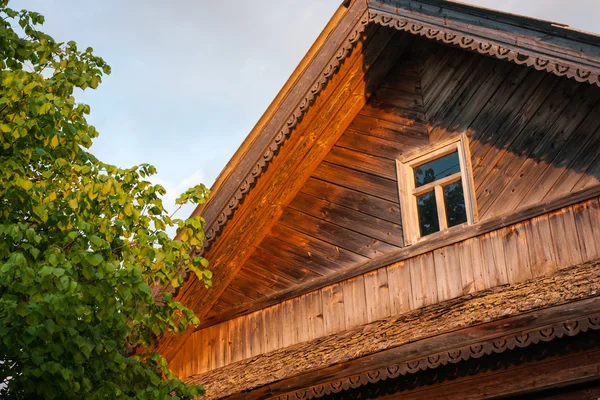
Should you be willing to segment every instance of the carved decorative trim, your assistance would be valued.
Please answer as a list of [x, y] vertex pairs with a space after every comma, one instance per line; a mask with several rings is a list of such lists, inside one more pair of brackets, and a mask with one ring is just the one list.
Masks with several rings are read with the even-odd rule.
[[519, 65], [524, 65], [535, 68], [537, 70], [549, 72], [559, 76], [563, 76], [574, 79], [580, 82], [586, 82], [600, 86], [600, 75], [599, 71], [589, 69], [566, 60], [562, 60], [516, 46], [479, 37], [446, 27], [442, 27], [417, 21], [387, 12], [369, 9], [369, 21], [388, 27], [407, 32], [417, 36], [421, 36], [448, 44], [457, 46], [463, 49], [495, 57], [502, 60], [506, 60]]
[[525, 348], [531, 345], [549, 341], [567, 336], [573, 336], [589, 330], [600, 330], [600, 315], [595, 315], [590, 317], [586, 317], [524, 331], [514, 334], [499, 337], [494, 339], [457, 348], [411, 360], [404, 361], [386, 367], [368, 371], [282, 395], [271, 398], [281, 400], [309, 399], [318, 398], [335, 393], [388, 379], [393, 379], [403, 375], [412, 374], [450, 364], [454, 364], [474, 358], [480, 358], [486, 355], [497, 354], [517, 348]]
[[267, 147], [252, 169], [246, 176], [219, 216], [205, 233], [204, 250], [208, 250], [213, 241], [220, 233], [223, 227], [233, 215], [248, 193], [254, 186], [258, 178], [267, 168], [269, 164], [313, 104], [316, 98], [339, 69], [343, 62], [351, 53], [355, 46], [361, 39], [369, 20], [368, 12], [365, 12], [345, 39], [314, 83], [288, 118], [279, 132]]

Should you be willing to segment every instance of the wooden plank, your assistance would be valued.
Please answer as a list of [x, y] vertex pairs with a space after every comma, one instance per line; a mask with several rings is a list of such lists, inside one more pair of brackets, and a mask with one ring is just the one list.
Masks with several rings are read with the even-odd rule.
[[481, 253], [479, 243], [472, 239], [455, 244], [455, 250], [460, 266], [462, 293], [465, 294], [473, 293], [479, 290], [482, 290], [484, 286], [481, 273], [482, 273]]
[[364, 279], [363, 275], [358, 277], [352, 278], [341, 283], [344, 300], [344, 305], [345, 325], [346, 329], [365, 324], [368, 322]]
[[284, 348], [289, 346], [295, 343], [294, 338], [296, 335], [294, 326], [293, 315], [294, 311], [293, 304], [293, 299], [285, 301], [281, 303], [282, 331], [282, 344]]
[[400, 247], [404, 245], [402, 229], [400, 222], [393, 223], [383, 220], [361, 213], [349, 208], [341, 206], [301, 193], [299, 193], [289, 206], [290, 208], [323, 220], [340, 226], [382, 241], [392, 245]]
[[568, 207], [552, 213], [548, 217], [553, 241], [555, 245], [556, 266], [558, 269], [582, 263], [583, 261], [574, 215], [572, 207]]
[[302, 226], [290, 226], [283, 222], [273, 226], [269, 234], [286, 243], [277, 242], [277, 245], [281, 247], [281, 252], [274, 250], [274, 252], [286, 254], [291, 253], [287, 258], [292, 258], [303, 264], [308, 268], [322, 275], [325, 275], [340, 268], [354, 265], [357, 262], [362, 262], [368, 258], [361, 255], [324, 241], [310, 234], [303, 233]]
[[395, 164], [392, 160], [374, 156], [337, 146], [334, 146], [324, 159], [324, 161], [337, 165], [349, 168], [368, 173], [388, 179], [395, 179]]
[[397, 315], [411, 311], [412, 293], [412, 285], [410, 277], [410, 267], [409, 263], [403, 262], [399, 262], [387, 267], [388, 280], [390, 300], [390, 309], [391, 315]]
[[528, 249], [526, 230], [524, 224], [516, 224], [502, 229], [499, 234], [503, 243], [507, 274], [508, 278], [508, 282], [512, 284], [519, 283], [532, 278], [532, 273]]
[[[358, 115], [370, 117], [390, 123], [398, 125], [412, 127], [411, 132], [419, 133], [418, 137], [426, 135], [427, 123], [427, 117], [425, 113], [420, 112], [413, 110], [409, 110], [382, 103], [368, 102], [361, 110]], [[409, 133], [406, 131], [405, 135]]]
[[[243, 334], [242, 333], [246, 326], [245, 322], [246, 320], [246, 316], [242, 316], [237, 318], [236, 318], [229, 321], [229, 328], [228, 333], [229, 337], [228, 342], [229, 342], [231, 357], [231, 363], [233, 363], [245, 359], [246, 357]], [[201, 332], [203, 331], [199, 331], [198, 334]]]
[[368, 135], [352, 130], [346, 130], [336, 143], [337, 146], [346, 148], [374, 156], [383, 157], [394, 160], [401, 156], [409, 147], [411, 150], [429, 145], [429, 140], [425, 138], [401, 135], [395, 140], [388, 140], [373, 136]]
[[391, 105], [396, 107], [418, 112], [424, 113], [425, 109], [423, 104], [423, 100], [420, 94], [415, 94], [407, 93], [384, 87], [380, 87], [369, 100], [370, 103]]
[[598, 232], [600, 232], [600, 206], [597, 199], [595, 199], [584, 203], [573, 206], [575, 220], [581, 252], [584, 261], [594, 260], [600, 256], [600, 241], [598, 241]]
[[308, 327], [308, 313], [307, 294], [292, 299], [293, 315], [292, 313], [293, 330], [292, 343], [299, 343], [307, 341], [309, 336]]
[[[274, 236], [268, 235], [262, 241], [260, 247], [256, 250], [260, 250], [260, 254], [256, 254], [256, 252], [252, 255], [252, 259], [258, 260], [269, 259], [280, 259], [288, 262], [265, 264], [287, 278], [293, 280], [297, 283], [323, 275], [322, 271], [331, 272], [331, 270], [324, 265], [319, 263], [311, 257], [307, 257], [306, 251], [288, 242], [282, 240]], [[266, 256], [271, 255], [271, 257]]]
[[[562, 177], [566, 172], [571, 175], [570, 171], [575, 170], [575, 174], [583, 174], [576, 168], [572, 168], [571, 165], [577, 162], [580, 156], [585, 157], [581, 152], [598, 154], [598, 149], [593, 150], [588, 144], [600, 127], [600, 118], [597, 117], [600, 113], [600, 102], [589, 114], [585, 121], [573, 132], [570, 139], [561, 145], [557, 145], [558, 153], [542, 173], [533, 184], [531, 189], [518, 206], [527, 206], [541, 201], [548, 196], [553, 197], [557, 197], [566, 193], [567, 188], [570, 191], [573, 187], [561, 186]], [[571, 182], [576, 181], [579, 177], [572, 176], [569, 178]]]
[[313, 291], [306, 294], [306, 304], [308, 308], [308, 319], [307, 323], [308, 333], [308, 340], [322, 337], [324, 334], [324, 321], [322, 300], [321, 291], [317, 290], [318, 291]]
[[411, 285], [411, 310], [433, 304], [438, 302], [438, 296], [436, 282], [435, 269], [433, 257], [433, 253], [427, 253], [406, 261], [410, 269]]
[[[428, 134], [427, 126], [425, 123], [407, 119], [403, 119], [396, 117], [389, 117], [388, 113], [380, 112], [378, 113], [374, 110], [389, 110], [389, 104], [384, 103], [380, 103], [375, 99], [372, 98], [368, 104], [368, 110], [372, 111], [367, 115], [361, 111], [349, 126], [350, 130], [392, 141], [397, 141], [400, 137], [407, 136], [415, 138], [427, 138]], [[420, 101], [420, 95], [409, 95], [417, 101]], [[387, 89], [379, 89], [376, 93], [377, 95]], [[415, 112], [418, 117], [421, 111], [417, 110]]]
[[[433, 142], [448, 138], [455, 134], [465, 132], [472, 136], [476, 134], [475, 130], [485, 125], [486, 121], [491, 121], [485, 116], [506, 102], [513, 87], [514, 81], [519, 79], [520, 75], [513, 76], [509, 73], [515, 68], [511, 64], [502, 62], [486, 63], [480, 65], [478, 72], [463, 90], [461, 94], [453, 96], [445, 110], [432, 125], [429, 138]], [[493, 98], [496, 96], [504, 96], [501, 100]]]
[[265, 342], [266, 345], [264, 349], [265, 353], [274, 351], [283, 347], [283, 341], [282, 334], [283, 336], [282, 313], [282, 305], [276, 305], [263, 309], [263, 325], [265, 328], [266, 333]]
[[489, 215], [499, 215], [504, 209], [496, 211], [492, 207], [495, 201], [501, 201], [499, 196], [526, 159], [533, 151], [546, 133], [550, 131], [569, 103], [579, 85], [575, 82], [567, 80], [561, 80], [554, 91], [544, 102], [535, 114], [521, 130], [516, 130], [513, 139], [507, 143], [498, 154], [493, 170], [501, 173], [491, 173], [480, 186], [485, 189], [478, 196], [478, 205], [480, 214], [482, 218]]
[[498, 231], [492, 231], [479, 238], [479, 243], [481, 248], [482, 262], [482, 271], [485, 288], [490, 288], [508, 283], [508, 277], [504, 253], [504, 249], [501, 236], [499, 236]]
[[381, 268], [364, 275], [364, 279], [366, 299], [367, 321], [372, 322], [387, 317], [391, 316], [390, 295], [387, 268]]
[[582, 138], [582, 148], [566, 166], [554, 185], [544, 198], [544, 202], [562, 196], [566, 193], [578, 190], [574, 188], [586, 175], [587, 171], [597, 158], [600, 147], [600, 128], [591, 134], [587, 142]]
[[307, 194], [347, 208], [391, 222], [401, 224], [400, 208], [398, 202], [392, 202], [360, 192], [313, 178], [310, 178], [302, 189], [301, 193]]
[[474, 167], [482, 168], [481, 162], [488, 152], [495, 147], [495, 143], [499, 138], [504, 126], [513, 123], [522, 111], [523, 107], [537, 90], [546, 75], [522, 66], [517, 66], [506, 80], [487, 102], [484, 107], [468, 129], [468, 134], [471, 140], [472, 163]]
[[211, 329], [210, 333], [212, 336], [212, 349], [211, 353], [213, 359], [211, 365], [211, 369], [216, 369], [222, 367], [224, 364], [225, 354], [225, 350], [224, 341], [227, 334], [226, 330], [227, 324], [225, 323], [221, 323], [208, 329]]
[[340, 332], [346, 329], [344, 309], [344, 296], [342, 286], [338, 283], [321, 288], [324, 323], [324, 335], [327, 335]]
[[288, 208], [280, 218], [279, 224], [292, 228], [309, 236], [322, 240], [340, 248], [370, 258], [383, 254], [398, 248], [397, 247], [348, 229]]
[[484, 70], [486, 73], [489, 72], [490, 66], [492, 60], [472, 54], [467, 54], [461, 64], [456, 68], [451, 77], [439, 91], [437, 95], [431, 97], [431, 101], [427, 104], [427, 114], [432, 125], [436, 124], [439, 117], [448, 111], [454, 104], [462, 94], [464, 90], [470, 87], [476, 86], [472, 79], [481, 79], [479, 71]]
[[[400, 249], [346, 270], [339, 271], [333, 275], [304, 283], [270, 297], [257, 301], [249, 307], [244, 306], [229, 310], [220, 316], [225, 320], [268, 306], [313, 290], [325, 287], [379, 268], [401, 262], [442, 247], [464, 241], [465, 248], [460, 251], [461, 267], [461, 273], [463, 277], [468, 276], [464, 271], [463, 263], [472, 255], [474, 260], [471, 264], [474, 269], [482, 266], [478, 236], [508, 226], [525, 221], [537, 216], [579, 203], [594, 197], [600, 196], [600, 184], [566, 196], [530, 206], [521, 210], [487, 220], [477, 224], [454, 227], [450, 234], [433, 234], [422, 239], [419, 243]], [[477, 287], [483, 283], [481, 270], [473, 270], [473, 280], [476, 290], [483, 290]], [[463, 290], [469, 289], [470, 285], [466, 285]], [[578, 222], [577, 227], [579, 233], [580, 227]], [[212, 324], [215, 320], [208, 322]]]
[[439, 302], [461, 296], [463, 293], [463, 286], [461, 272], [461, 265], [459, 261], [459, 257], [454, 246], [448, 246], [434, 251], [433, 254], [438, 300]]
[[398, 195], [395, 180], [383, 178], [370, 174], [343, 167], [325, 162], [323, 161], [311, 176], [319, 179], [362, 192], [394, 202], [398, 200]]
[[484, 184], [487, 176], [496, 167], [497, 163], [504, 155], [511, 143], [534, 117], [536, 113], [553, 92], [560, 80], [551, 75], [543, 74], [529, 74], [524, 82], [503, 107], [497, 116], [478, 137], [474, 137], [471, 149], [473, 160], [473, 171], [477, 188]]
[[534, 217], [530, 222], [524, 224], [529, 252], [532, 273], [533, 277], [540, 277], [550, 275], [557, 270], [557, 265], [555, 251], [550, 226], [549, 220], [547, 216]]
[[[302, 267], [298, 268], [286, 260], [282, 260], [265, 252], [261, 249], [257, 248], [250, 259], [248, 259], [245, 265], [246, 268], [265, 278], [265, 283], [279, 291], [292, 286], [298, 282], [294, 274], [288, 274], [284, 271], [290, 269], [302, 271], [301, 282], [319, 275]], [[288, 266], [282, 269], [282, 265]]]
[[[575, 95], [552, 127], [531, 138], [533, 142], [530, 146], [523, 144], [514, 148], [520, 150], [526, 147], [533, 148], [528, 154], [524, 152], [518, 161], [521, 165], [514, 173], [503, 190], [499, 194], [490, 207], [494, 209], [494, 213], [502, 213], [516, 208], [527, 197], [530, 190], [548, 165], [552, 163], [559, 151], [571, 137], [573, 133], [588, 116], [600, 97], [600, 91], [593, 89], [589, 86], [583, 86]], [[592, 119], [598, 119], [595, 115]]]

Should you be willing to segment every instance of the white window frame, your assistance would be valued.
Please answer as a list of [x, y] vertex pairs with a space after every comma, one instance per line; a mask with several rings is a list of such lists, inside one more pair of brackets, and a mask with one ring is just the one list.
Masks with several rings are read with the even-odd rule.
[[[428, 238], [449, 230], [477, 222], [477, 213], [470, 157], [468, 138], [464, 133], [453, 138], [434, 145], [430, 147], [408, 155], [396, 160], [402, 222], [405, 245], [417, 243], [421, 237], [420, 233], [417, 206], [417, 196], [433, 189], [436, 199], [437, 211], [440, 229], [439, 231], [426, 236]], [[460, 172], [419, 187], [415, 189], [414, 168], [451, 153], [457, 151], [460, 164]], [[467, 222], [448, 229], [443, 192], [443, 187], [459, 180], [462, 180]]]

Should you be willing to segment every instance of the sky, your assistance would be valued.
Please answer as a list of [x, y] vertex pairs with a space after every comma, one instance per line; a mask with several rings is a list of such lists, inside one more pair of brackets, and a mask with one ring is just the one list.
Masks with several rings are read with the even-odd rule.
[[[112, 66], [112, 72], [97, 89], [82, 92], [76, 100], [91, 105], [90, 121], [101, 133], [92, 146], [92, 152], [103, 161], [123, 167], [144, 163], [154, 164], [159, 171], [154, 181], [166, 187], [168, 193], [164, 200], [167, 208], [174, 209], [173, 201], [182, 192], [200, 182], [210, 186], [278, 92], [339, 5], [341, 0], [75, 0], [11, 0], [10, 6], [39, 12], [47, 18], [43, 30], [59, 41], [75, 40], [82, 49], [90, 46]], [[600, 11], [600, 0], [463, 0], [463, 2], [567, 24], [577, 29], [600, 32], [596, 21]], [[186, 217], [193, 209], [188, 207], [177, 217]]]

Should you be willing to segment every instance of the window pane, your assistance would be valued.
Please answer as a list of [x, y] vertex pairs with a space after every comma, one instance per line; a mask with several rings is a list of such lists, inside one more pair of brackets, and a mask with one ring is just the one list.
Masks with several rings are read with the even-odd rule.
[[457, 151], [416, 167], [414, 169], [415, 187], [418, 187], [442, 178], [446, 177], [455, 173], [460, 172], [460, 165]]
[[467, 222], [467, 219], [464, 195], [462, 181], [460, 180], [456, 182], [443, 187], [444, 200], [448, 227], [455, 226]]
[[425, 236], [435, 232], [439, 231], [439, 223], [435, 196], [434, 191], [431, 191], [423, 194], [417, 197], [417, 204], [420, 232], [421, 236]]

